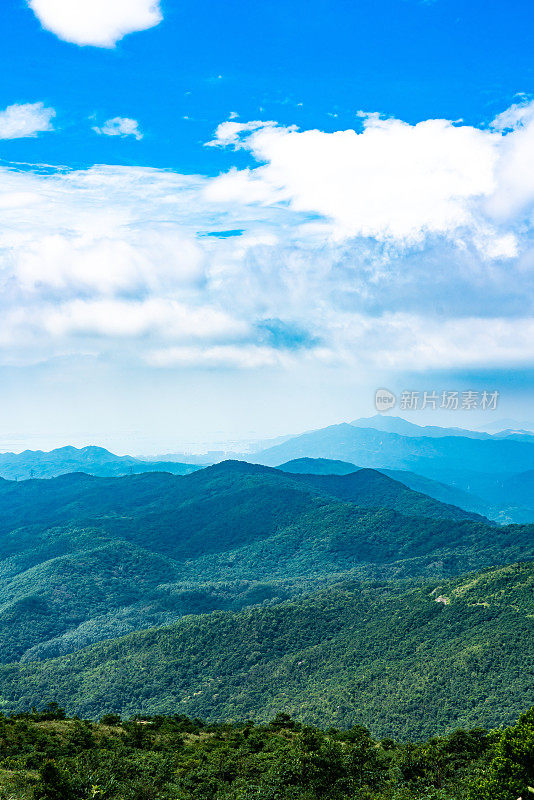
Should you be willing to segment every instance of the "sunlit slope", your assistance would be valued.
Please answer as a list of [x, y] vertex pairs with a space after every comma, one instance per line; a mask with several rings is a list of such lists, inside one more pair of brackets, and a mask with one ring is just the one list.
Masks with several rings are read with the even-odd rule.
[[289, 711], [302, 720], [347, 726], [361, 721], [380, 735], [420, 736], [461, 725], [495, 726], [513, 720], [533, 693], [532, 665], [534, 637], [533, 564], [529, 563], [486, 571], [463, 579], [415, 587], [381, 584], [366, 586], [349, 584], [297, 601], [266, 608], [191, 617], [169, 627], [140, 632], [51, 661], [1, 667], [0, 672], [1, 705], [5, 709], [21, 708], [45, 699], [54, 699], [83, 716], [97, 716], [107, 709], [122, 713], [179, 711], [212, 719], [268, 719], [279, 711]]

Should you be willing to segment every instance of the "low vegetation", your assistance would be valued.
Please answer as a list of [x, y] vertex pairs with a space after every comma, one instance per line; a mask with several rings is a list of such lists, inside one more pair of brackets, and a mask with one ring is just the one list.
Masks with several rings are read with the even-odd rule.
[[517, 723], [505, 730], [461, 729], [417, 743], [373, 738], [366, 728], [358, 724], [347, 730], [303, 726], [283, 712], [263, 726], [249, 722], [210, 725], [179, 715], [134, 718], [123, 722], [117, 715], [105, 714], [99, 723], [68, 718], [55, 703], [41, 711], [0, 718], [0, 799], [5, 800], [243, 800], [514, 800], [531, 796], [534, 779], [534, 709], [522, 715]]

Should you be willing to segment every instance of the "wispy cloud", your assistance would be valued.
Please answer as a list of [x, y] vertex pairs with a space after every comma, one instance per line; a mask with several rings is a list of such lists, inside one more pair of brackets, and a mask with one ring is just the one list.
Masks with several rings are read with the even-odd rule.
[[116, 117], [106, 121], [102, 126], [94, 126], [93, 131], [100, 135], [126, 137], [133, 136], [138, 140], [142, 139], [143, 135], [139, 128], [139, 124], [137, 120], [129, 118], [120, 117]]
[[43, 26], [61, 39], [79, 45], [89, 45], [108, 48], [112, 47], [127, 34], [152, 28], [161, 22], [162, 16], [159, 0], [75, 0], [27, 0], [28, 4]]
[[19, 138], [34, 137], [43, 132], [53, 131], [52, 121], [56, 113], [54, 109], [47, 107], [41, 102], [31, 104], [14, 104], [9, 106], [4, 110], [0, 112], [0, 139], [14, 139]]

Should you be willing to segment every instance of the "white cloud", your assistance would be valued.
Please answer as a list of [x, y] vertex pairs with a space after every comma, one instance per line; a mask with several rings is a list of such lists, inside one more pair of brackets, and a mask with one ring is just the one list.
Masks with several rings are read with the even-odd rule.
[[249, 149], [256, 160], [266, 164], [253, 170], [232, 171], [222, 176], [210, 190], [217, 199], [258, 202], [288, 202], [295, 210], [320, 214], [332, 221], [335, 235], [341, 238], [357, 236], [398, 240], [409, 244], [422, 240], [427, 234], [447, 234], [473, 225], [473, 204], [481, 197], [489, 196], [494, 189], [499, 140], [498, 134], [467, 126], [457, 126], [446, 120], [429, 120], [411, 125], [396, 119], [381, 119], [376, 113], [363, 116], [363, 131], [348, 130], [329, 133], [317, 130], [301, 131], [268, 123], [224, 123], [217, 129], [215, 142]]
[[534, 104], [525, 98], [521, 103], [514, 104], [507, 109], [496, 116], [491, 125], [494, 130], [501, 132], [507, 132], [522, 127], [532, 121], [534, 114]]
[[409, 247], [435, 235], [450, 237], [459, 243], [468, 240], [490, 258], [511, 258], [518, 254], [518, 230], [525, 216], [532, 213], [534, 205], [534, 102], [525, 101], [509, 108], [495, 119], [490, 129], [481, 129], [444, 120], [428, 120], [412, 125], [396, 119], [383, 119], [377, 114], [360, 114], [363, 124], [361, 132], [347, 130], [328, 133], [318, 130], [303, 131], [257, 120], [247, 123], [223, 122], [210, 145], [248, 149], [260, 165], [254, 168], [233, 169], [222, 175], [206, 189], [212, 201], [275, 205], [283, 203], [300, 212], [320, 215], [330, 222], [332, 235], [340, 240], [364, 236]]
[[135, 337], [150, 336], [161, 337], [167, 341], [207, 340], [245, 337], [249, 326], [214, 308], [188, 306], [175, 300], [160, 298], [151, 298], [141, 301], [120, 299], [74, 300], [53, 309], [47, 310], [43, 317], [44, 327], [55, 336], [64, 336], [72, 333], [111, 337]]
[[[108, 295], [121, 291], [156, 291], [162, 284], [187, 285], [201, 279], [203, 272], [203, 254], [191, 237], [181, 236], [179, 232], [166, 232], [153, 229], [142, 233], [121, 231], [120, 226], [114, 231], [81, 231], [77, 233], [50, 233], [32, 238], [20, 252], [16, 270], [18, 279], [23, 287], [36, 291], [46, 287], [57, 290], [66, 290], [76, 288], [81, 291], [91, 290]], [[98, 221], [99, 215], [95, 214], [94, 223]], [[155, 270], [156, 259], [159, 266]]]
[[159, 0], [27, 0], [28, 4], [40, 21], [42, 26], [64, 40], [79, 45], [90, 45], [111, 48], [127, 34], [148, 29], [160, 23], [162, 18]]
[[117, 117], [106, 121], [101, 127], [94, 126], [93, 129], [97, 134], [109, 136], [122, 136], [120, 137], [134, 136], [137, 140], [141, 140], [143, 138], [143, 134], [139, 129], [139, 123], [135, 119], [127, 118]]
[[520, 106], [515, 106], [497, 117], [494, 123], [495, 127], [504, 131], [499, 143], [500, 156], [496, 169], [496, 188], [490, 197], [487, 206], [488, 212], [499, 221], [521, 220], [526, 215], [531, 214], [534, 204], [534, 159], [532, 155], [534, 151], [534, 101]]
[[162, 367], [196, 367], [219, 368], [252, 369], [279, 366], [291, 361], [284, 355], [272, 348], [247, 345], [240, 347], [233, 345], [219, 345], [207, 348], [191, 347], [174, 347], [157, 350], [147, 354], [146, 361], [153, 366]]
[[389, 370], [534, 365], [534, 181], [530, 159], [534, 123], [525, 112], [510, 111], [515, 126], [482, 130], [434, 119], [413, 127], [400, 121], [366, 117], [364, 130], [330, 134], [227, 120], [216, 139], [230, 147], [247, 146], [259, 164], [214, 178], [143, 168], [102, 166], [80, 171], [0, 169], [0, 361], [13, 363], [88, 352], [104, 360], [132, 361], [167, 368], [293, 369], [298, 364], [320, 363], [367, 371], [378, 364]]
[[55, 116], [55, 110], [44, 106], [42, 102], [30, 104], [16, 104], [9, 106], [4, 110], [0, 112], [0, 139], [10, 139], [34, 137], [41, 132], [53, 131], [52, 120]]
[[[511, 367], [526, 367], [534, 362], [534, 317], [522, 317], [510, 319], [500, 317], [462, 317], [455, 319], [440, 319], [422, 314], [392, 313], [384, 313], [378, 318], [371, 318], [360, 315], [339, 317], [337, 325], [344, 319], [345, 334], [339, 338], [334, 352], [348, 364], [353, 364], [358, 361], [370, 368], [378, 364], [387, 370], [425, 371], [434, 369], [451, 370], [491, 368], [506, 366]], [[362, 354], [355, 360], [355, 352]]]
[[266, 128], [276, 128], [277, 124], [273, 121], [250, 121], [246, 123], [239, 123], [234, 121], [233, 111], [229, 120], [219, 124], [216, 130], [215, 139], [206, 143], [206, 146], [215, 147], [233, 145], [236, 149], [240, 147], [246, 148], [246, 144], [241, 140], [242, 134], [247, 133]]

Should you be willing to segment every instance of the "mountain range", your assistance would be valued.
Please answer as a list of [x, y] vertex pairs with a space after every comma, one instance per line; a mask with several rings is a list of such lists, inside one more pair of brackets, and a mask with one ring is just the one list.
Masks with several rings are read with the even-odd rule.
[[176, 620], [186, 613], [238, 607], [288, 596], [350, 572], [361, 577], [447, 575], [532, 554], [524, 527], [498, 528], [482, 517], [436, 501], [374, 471], [362, 470], [343, 476], [292, 475], [273, 469], [241, 462], [226, 462], [182, 477], [153, 473], [110, 480], [75, 473], [54, 479], [0, 483], [0, 602], [1, 660], [41, 658], [139, 628]]
[[342, 460], [357, 463], [362, 467], [398, 469], [407, 469], [438, 480], [455, 473], [466, 476], [479, 473], [500, 475], [520, 472], [534, 469], [534, 442], [490, 437], [481, 439], [462, 436], [422, 437], [409, 436], [367, 428], [358, 428], [350, 424], [342, 423], [295, 437], [282, 444], [269, 448], [254, 455], [254, 462], [272, 466], [300, 457], [314, 457]]
[[[208, 627], [216, 624], [213, 613], [238, 613], [255, 605], [262, 612], [288, 602], [305, 602], [317, 592], [347, 581], [372, 582], [389, 597], [410, 581], [435, 582], [494, 565], [534, 559], [534, 526], [498, 526], [481, 516], [435, 500], [375, 470], [361, 469], [344, 475], [291, 473], [259, 465], [229, 461], [182, 476], [154, 473], [116, 478], [99, 478], [77, 473], [46, 480], [0, 483], [0, 661], [9, 666], [0, 677], [0, 706], [11, 707], [15, 692], [8, 689], [15, 675], [46, 675], [52, 665], [85, 663], [91, 645], [155, 626], [166, 642], [168, 625], [181, 625], [184, 617], [208, 614]], [[54, 699], [95, 714], [96, 704], [77, 705], [70, 681], [57, 683]], [[29, 687], [18, 703], [38, 701]], [[110, 707], [110, 699], [102, 687], [101, 708]], [[134, 638], [129, 658], [135, 663], [138, 640]], [[159, 688], [150, 708], [161, 708]], [[83, 652], [82, 662], [71, 662], [77, 650]], [[302, 610], [303, 625], [307, 626], [309, 608]], [[216, 642], [221, 634], [210, 628]], [[77, 670], [69, 666], [75, 683]]]
[[[504, 430], [493, 434], [465, 429], [418, 425], [398, 417], [376, 415], [295, 436], [279, 437], [266, 449], [234, 457], [242, 460], [272, 466], [307, 458], [345, 462], [351, 470], [366, 467], [377, 469], [410, 487], [437, 499], [483, 515], [501, 523], [534, 523], [534, 434], [528, 431]], [[70, 446], [46, 452], [0, 453], [0, 477], [12, 480], [55, 477], [75, 471], [102, 477], [112, 477], [151, 472], [166, 472], [183, 475], [228, 458], [224, 452], [214, 452], [205, 456], [173, 455], [164, 460], [159, 457], [118, 456], [102, 448], [93, 446], [78, 449]]]
[[404, 433], [355, 424], [340, 425], [294, 437], [255, 455], [243, 460], [224, 461], [205, 467], [173, 462], [171, 467], [189, 474], [172, 474], [164, 462], [147, 462], [96, 448], [65, 448], [47, 453], [4, 454], [3, 469], [40, 470], [58, 477], [0, 481], [0, 711], [18, 711], [53, 699], [80, 715], [184, 712], [212, 719], [264, 719], [288, 710], [307, 723], [368, 724], [376, 734], [418, 738], [459, 725], [499, 725], [519, 715], [532, 693], [534, 524], [506, 524], [511, 517], [533, 519], [534, 445], [528, 436], [465, 435], [461, 429], [419, 437], [419, 427], [389, 418], [385, 426], [403, 428]]
[[[306, 433], [255, 454], [248, 459], [266, 465], [275, 466], [305, 458], [345, 462], [360, 467], [369, 467], [394, 476], [409, 486], [415, 485], [413, 474], [459, 490], [464, 494], [450, 495], [451, 501], [503, 523], [534, 521], [534, 439], [530, 434], [505, 436], [485, 434], [454, 429], [430, 429], [430, 435], [426, 435], [427, 427], [416, 426], [401, 419], [380, 416], [358, 421], [354, 424], [344, 423]], [[443, 490], [436, 487], [438, 494], [434, 495], [432, 485], [426, 484], [428, 493], [441, 499]], [[381, 425], [395, 430], [380, 430], [370, 425]]]
[[168, 472], [175, 474], [187, 474], [197, 469], [195, 465], [173, 461], [147, 461], [128, 456], [118, 456], [101, 447], [91, 446], [80, 448], [65, 446], [48, 452], [27, 450], [20, 453], [0, 453], [0, 478], [12, 480], [24, 480], [32, 478], [51, 478], [73, 472], [80, 472], [105, 477], [120, 476], [151, 471]]
[[[441, 428], [437, 426], [420, 426], [398, 417], [377, 415], [295, 436], [279, 437], [268, 448], [234, 457], [274, 467], [302, 459], [327, 460], [323, 470], [338, 470], [331, 462], [341, 461], [348, 465], [341, 472], [366, 467], [377, 469], [412, 488], [443, 502], [456, 505], [504, 524], [534, 522], [534, 435], [531, 431], [503, 430], [492, 434], [459, 428]], [[49, 478], [78, 471], [101, 477], [121, 476], [149, 472], [166, 472], [183, 475], [225, 459], [226, 453], [213, 451], [209, 456], [173, 455], [166, 458], [118, 456], [102, 448], [93, 446], [84, 448], [64, 447], [47, 452], [0, 453], [0, 477], [17, 480], [36, 477]], [[317, 462], [311, 471], [317, 472]]]

